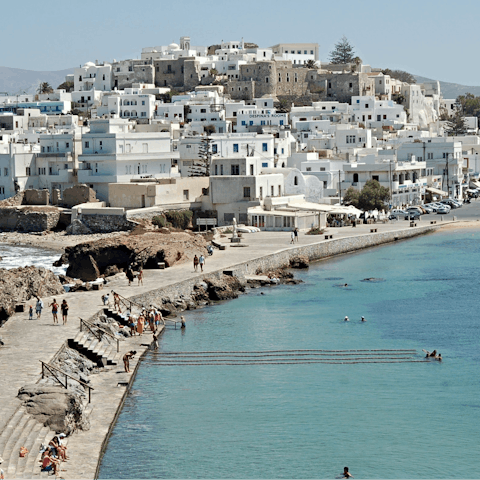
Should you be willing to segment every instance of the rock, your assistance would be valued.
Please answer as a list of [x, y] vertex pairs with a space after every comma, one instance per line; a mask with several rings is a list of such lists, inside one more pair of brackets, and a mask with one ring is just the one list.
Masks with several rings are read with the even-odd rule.
[[19, 391], [18, 397], [26, 408], [28, 414], [33, 416], [36, 420], [58, 433], [64, 432], [68, 435], [79, 429], [84, 430], [88, 430], [90, 426], [88, 420], [84, 414], [84, 407], [80, 395], [77, 394], [60, 386], [52, 385], [42, 385], [35, 384], [23, 386]]
[[303, 255], [298, 255], [296, 256], [291, 258], [290, 261], [290, 267], [293, 268], [301, 269], [310, 267], [309, 266], [309, 260], [307, 256]]
[[68, 263], [67, 275], [87, 281], [95, 280], [94, 275], [105, 275], [111, 272], [125, 270], [129, 265], [134, 267], [141, 266], [146, 269], [157, 269], [160, 262], [165, 263], [166, 267], [170, 267], [175, 264], [193, 260], [194, 254], [206, 253], [206, 240], [200, 236], [194, 236], [181, 232], [175, 232], [168, 235], [162, 235], [156, 232], [150, 232], [140, 235], [130, 235], [123, 237], [113, 237], [79, 244], [73, 247], [67, 247], [63, 256], [55, 263], [60, 264]]
[[71, 223], [66, 229], [67, 234], [74, 235], [80, 235], [91, 234], [92, 232], [90, 228], [89, 228], [85, 225], [80, 221], [81, 220], [76, 219], [71, 222]]
[[34, 297], [37, 295], [41, 298], [66, 293], [59, 279], [48, 269], [29, 266], [7, 270], [5, 269], [0, 269], [0, 320], [4, 320], [14, 314], [16, 305], [32, 300], [32, 304], [37, 301]]
[[119, 269], [117, 265], [109, 265], [111, 266], [107, 266], [103, 274], [105, 277], [110, 276], [112, 276], [122, 272], [123, 271]]
[[211, 300], [222, 300], [238, 298], [238, 291], [244, 291], [245, 288], [237, 278], [233, 276], [224, 275], [221, 279], [212, 278], [208, 278], [204, 279], [208, 286], [208, 295]]

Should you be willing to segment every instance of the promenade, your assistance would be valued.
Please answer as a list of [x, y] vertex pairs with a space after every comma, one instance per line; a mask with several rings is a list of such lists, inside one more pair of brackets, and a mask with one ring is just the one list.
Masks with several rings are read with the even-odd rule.
[[[0, 349], [0, 454], [4, 459], [3, 468], [7, 474], [6, 478], [30, 478], [41, 476], [39, 466], [31, 461], [19, 466], [17, 446], [51, 434], [26, 420], [23, 424], [18, 420], [20, 403], [16, 396], [22, 386], [35, 383], [39, 380], [41, 371], [40, 361], [49, 362], [67, 339], [73, 339], [79, 331], [79, 317], [87, 319], [102, 309], [101, 294], [112, 289], [127, 298], [162, 288], [181, 281], [202, 278], [202, 273], [193, 271], [193, 266], [190, 262], [162, 270], [145, 270], [144, 286], [129, 286], [124, 274], [114, 276], [104, 291], [96, 291], [69, 293], [55, 297], [59, 304], [65, 297], [70, 305], [68, 325], [54, 324], [48, 306], [52, 298], [43, 298], [45, 306], [41, 319], [28, 321], [28, 313], [18, 314], [10, 318], [0, 330], [0, 335], [5, 343]], [[94, 478], [104, 439], [117, 413], [126, 388], [117, 386], [119, 382], [129, 382], [132, 374], [125, 374], [121, 363], [116, 366], [106, 368], [104, 372], [90, 377], [93, 388], [90, 420], [91, 428], [88, 432], [77, 432], [68, 440], [70, 461], [62, 464], [61, 478]], [[290, 232], [261, 232], [254, 234], [243, 234], [242, 247], [232, 247], [227, 237], [219, 239], [227, 245], [224, 251], [216, 249], [212, 257], [207, 257], [203, 274], [207, 276], [211, 272], [221, 271], [238, 264], [300, 246], [312, 245], [325, 242], [324, 236], [310, 236], [300, 233], [298, 244], [290, 244]], [[377, 228], [378, 234], [410, 229], [407, 220], [393, 223], [369, 225], [361, 225], [355, 228], [329, 228], [328, 233], [333, 235], [333, 240], [370, 234], [370, 228]], [[128, 350], [144, 351], [151, 340], [151, 333], [121, 342], [121, 355]], [[431, 220], [437, 220], [437, 226], [441, 225], [440, 216], [430, 214], [417, 223], [419, 227], [429, 226]], [[132, 373], [138, 361], [138, 357], [133, 363]], [[28, 455], [36, 456], [39, 451], [33, 451]], [[450, 219], [442, 224], [452, 223]], [[16, 435], [15, 442], [10, 438]]]

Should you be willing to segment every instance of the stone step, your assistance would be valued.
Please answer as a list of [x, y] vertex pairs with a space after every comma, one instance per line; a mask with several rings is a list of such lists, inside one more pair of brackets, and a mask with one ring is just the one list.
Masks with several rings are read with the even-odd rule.
[[42, 426], [41, 430], [38, 433], [31, 451], [30, 452], [24, 469], [22, 478], [27, 478], [29, 479], [42, 476], [46, 476], [47, 474], [41, 472], [41, 464], [40, 462], [41, 458], [40, 447], [42, 444], [47, 445], [56, 433], [49, 428]]
[[84, 348], [92, 352], [98, 343], [100, 341], [95, 337], [93, 337], [83, 344]]
[[10, 432], [8, 439], [3, 448], [0, 452], [0, 456], [4, 459], [4, 470], [8, 472], [10, 461], [10, 457], [16, 444], [24, 429], [27, 428], [28, 430], [27, 424], [30, 418], [27, 414], [25, 414], [23, 407], [21, 410], [22, 416], [14, 428]]
[[8, 423], [14, 415], [18, 407], [19, 406], [15, 407], [14, 405], [6, 404], [6, 405], [2, 407], [0, 405], [0, 434], [4, 429]]
[[20, 422], [24, 415], [24, 411], [22, 407], [21, 407], [16, 410], [14, 414], [7, 423], [0, 435], [0, 455], [1, 457], [6, 445], [12, 433]]
[[6, 472], [8, 477], [15, 478], [16, 474], [17, 465], [20, 458], [19, 453], [21, 447], [26, 445], [28, 439], [38, 422], [31, 416], [25, 413], [27, 421], [22, 429], [15, 431], [12, 435], [13, 439], [9, 449], [5, 449], [3, 458], [8, 464]]
[[30, 434], [27, 438], [23, 445], [28, 449], [29, 453], [23, 458], [18, 455], [17, 460], [15, 471], [15, 477], [20, 478], [23, 474], [29, 458], [31, 456], [35, 457], [38, 452], [38, 446], [35, 452], [35, 442], [37, 438], [39, 433], [43, 427], [43, 425], [35, 420], [35, 424]]

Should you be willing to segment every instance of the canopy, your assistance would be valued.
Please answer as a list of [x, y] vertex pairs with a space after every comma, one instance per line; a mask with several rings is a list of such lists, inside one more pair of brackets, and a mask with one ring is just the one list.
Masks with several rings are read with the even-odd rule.
[[480, 188], [480, 182], [472, 180], [470, 180], [470, 186], [474, 186], [474, 188]]
[[439, 189], [432, 187], [426, 187], [426, 190], [431, 192], [432, 193], [443, 196], [448, 196], [448, 192], [443, 191]]

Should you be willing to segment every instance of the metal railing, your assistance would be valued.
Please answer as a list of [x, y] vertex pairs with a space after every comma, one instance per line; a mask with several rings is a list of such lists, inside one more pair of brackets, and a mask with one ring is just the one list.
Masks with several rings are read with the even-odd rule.
[[114, 339], [116, 341], [117, 347], [117, 354], [119, 351], [119, 339], [115, 337], [112, 333], [96, 325], [84, 320], [80, 318], [80, 329], [81, 333], [83, 331], [83, 327], [85, 327], [100, 341], [102, 340], [102, 333]]
[[[88, 389], [88, 393], [89, 403], [91, 403], [91, 391], [95, 389], [81, 380], [74, 377], [64, 372], [60, 369], [51, 365], [40, 360], [42, 367], [42, 379], [46, 378], [45, 377], [45, 370], [48, 370], [62, 386], [66, 389], [68, 389], [68, 378], [69, 378], [77, 382], [81, 385]], [[65, 376], [65, 385], [63, 382], [55, 372], [55, 371]]]

